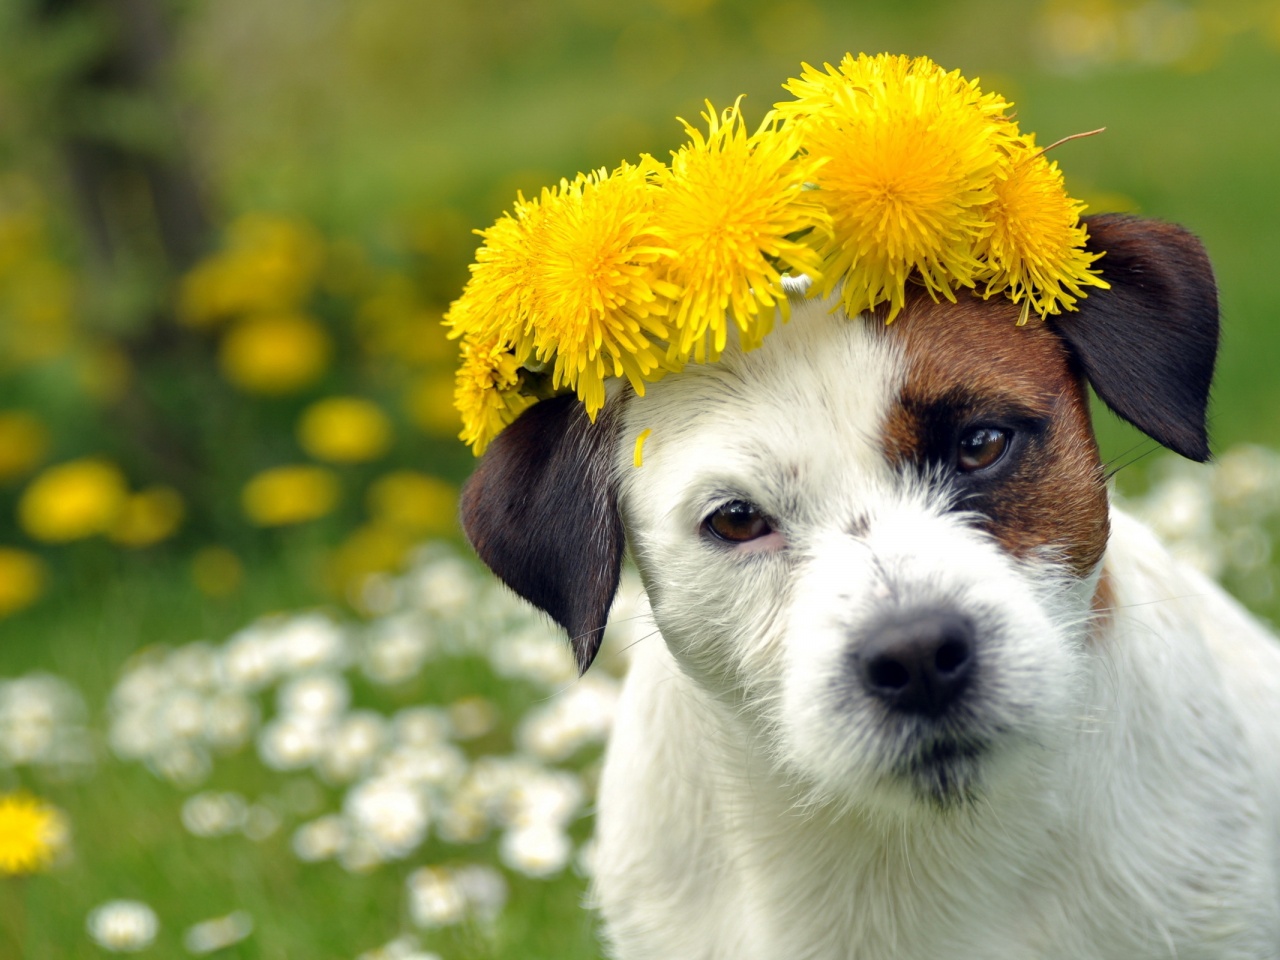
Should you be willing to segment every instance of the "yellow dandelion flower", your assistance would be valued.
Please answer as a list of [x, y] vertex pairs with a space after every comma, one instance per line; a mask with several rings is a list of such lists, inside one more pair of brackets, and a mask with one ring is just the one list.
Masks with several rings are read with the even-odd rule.
[[65, 816], [58, 809], [38, 798], [22, 793], [10, 793], [0, 796], [0, 874], [14, 875], [32, 873], [46, 868], [67, 842], [69, 830]]
[[558, 188], [544, 189], [539, 201], [542, 209], [532, 273], [532, 293], [529, 315], [534, 353], [539, 361], [553, 365], [552, 387], [575, 389], [592, 419], [604, 404], [604, 378], [626, 376], [638, 394], [644, 393], [644, 380], [656, 375], [664, 365], [662, 351], [655, 341], [668, 337], [666, 314], [678, 288], [655, 275], [655, 266], [672, 255], [654, 224], [655, 187], [652, 179], [659, 165], [651, 159], [637, 166], [625, 164], [609, 175], [603, 170], [561, 181]]
[[39, 558], [28, 551], [7, 547], [0, 547], [0, 617], [6, 617], [29, 606], [37, 600], [44, 591], [47, 575], [46, 567]]
[[417, 534], [445, 535], [457, 532], [458, 491], [454, 486], [437, 477], [410, 470], [398, 470], [381, 477], [371, 485], [365, 497], [369, 511], [378, 523]]
[[532, 350], [531, 309], [535, 286], [534, 280], [544, 209], [538, 200], [528, 201], [519, 193], [513, 214], [504, 214], [491, 227], [477, 232], [484, 240], [470, 269], [472, 274], [459, 299], [452, 304], [443, 318], [452, 339], [464, 335], [483, 341], [503, 341], [511, 344], [513, 352], [526, 358]]
[[370, 461], [382, 456], [392, 444], [393, 432], [390, 420], [378, 405], [366, 399], [355, 397], [329, 397], [312, 404], [303, 413], [298, 424], [298, 439], [304, 450], [313, 458], [338, 463], [353, 463]]
[[500, 342], [483, 343], [467, 339], [462, 342], [462, 360], [457, 373], [454, 395], [454, 403], [462, 418], [463, 428], [458, 437], [472, 447], [477, 456], [482, 454], [490, 441], [536, 400], [520, 393], [521, 377], [519, 359]]
[[224, 337], [220, 346], [219, 359], [223, 374], [231, 383], [245, 392], [268, 395], [290, 394], [309, 385], [319, 378], [327, 367], [332, 348], [328, 333], [318, 322], [302, 314], [279, 313], [258, 315], [239, 321]]
[[322, 239], [310, 225], [300, 221], [259, 214], [249, 214], [238, 219], [229, 227], [225, 249], [202, 261], [183, 278], [178, 295], [177, 313], [182, 322], [192, 326], [211, 326], [231, 316], [267, 312], [288, 312], [304, 302], [313, 290], [324, 264], [325, 248]]
[[0, 411], [0, 483], [20, 477], [34, 469], [46, 455], [50, 444], [49, 430], [41, 420], [28, 412], [16, 410]]
[[131, 495], [127, 498], [108, 533], [111, 540], [123, 546], [139, 548], [154, 545], [173, 535], [179, 528], [185, 515], [185, 508], [181, 495], [169, 487], [155, 486]]
[[1024, 317], [1032, 310], [1042, 318], [1064, 309], [1073, 310], [1078, 299], [1087, 295], [1083, 287], [1109, 287], [1091, 265], [1102, 255], [1085, 252], [1086, 229], [1079, 219], [1085, 205], [1067, 195], [1059, 167], [1034, 146], [1034, 135], [1027, 135], [1011, 153], [1005, 176], [996, 182], [995, 197], [986, 215], [993, 225], [983, 250], [988, 262], [985, 296], [1005, 292], [1016, 303], [1024, 301]]
[[115, 522], [128, 497], [124, 476], [116, 466], [98, 459], [87, 458], [66, 462], [46, 469], [29, 484], [18, 503], [18, 521], [24, 531], [34, 539], [52, 543], [69, 542], [107, 532]]
[[827, 231], [830, 221], [822, 205], [804, 184], [814, 178], [821, 161], [812, 157], [796, 158], [799, 145], [795, 129], [782, 130], [771, 113], [753, 134], [748, 135], [738, 102], [719, 115], [707, 101], [707, 135], [681, 120], [692, 141], [674, 153], [670, 171], [659, 176], [658, 222], [673, 253], [665, 275], [682, 289], [670, 323], [673, 330], [668, 356], [675, 360], [716, 361], [727, 342], [728, 320], [735, 322], [747, 350], [759, 344], [771, 328], [776, 304], [786, 311], [787, 299], [781, 287], [782, 270], [819, 276], [819, 258], [814, 249], [793, 235]]
[[902, 308], [906, 283], [916, 279], [933, 295], [953, 299], [955, 286], [974, 287], [981, 268], [973, 250], [991, 228], [984, 210], [994, 199], [994, 183], [1004, 144], [1016, 134], [1016, 127], [1003, 114], [1009, 105], [999, 96], [982, 93], [976, 82], [966, 80], [956, 71], [947, 73], [926, 58], [846, 56], [837, 69], [828, 65], [825, 74], [805, 65], [802, 78], [784, 85], [799, 99], [778, 105], [779, 113], [798, 122], [807, 153], [828, 158], [816, 176], [821, 196], [833, 220], [832, 234], [817, 247], [823, 259], [823, 296], [843, 282], [842, 303], [851, 315], [887, 302], [890, 320]]
[[336, 507], [341, 492], [337, 476], [329, 469], [316, 466], [294, 465], [268, 469], [252, 477], [242, 491], [242, 507], [249, 520], [260, 526], [283, 526], [305, 522], [325, 516]]

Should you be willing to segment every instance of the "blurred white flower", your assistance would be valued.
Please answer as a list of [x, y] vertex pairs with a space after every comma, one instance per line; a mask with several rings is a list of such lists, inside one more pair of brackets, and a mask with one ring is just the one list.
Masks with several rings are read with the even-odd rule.
[[451, 556], [444, 556], [410, 571], [405, 577], [412, 602], [420, 609], [443, 618], [455, 619], [461, 617], [472, 604], [477, 592], [477, 573], [474, 568]]
[[162, 743], [156, 752], [147, 757], [147, 765], [156, 775], [178, 787], [185, 789], [191, 789], [203, 783], [211, 773], [212, 765], [208, 754], [202, 747], [183, 742]]
[[179, 687], [172, 692], [162, 703], [156, 721], [167, 736], [172, 739], [193, 739], [203, 734], [205, 727], [205, 713], [203, 699], [194, 691]]
[[293, 673], [329, 668], [343, 668], [349, 661], [349, 651], [345, 631], [324, 613], [313, 612], [292, 617], [277, 625], [275, 641], [278, 645], [280, 660], [285, 670]]
[[258, 723], [259, 717], [257, 705], [239, 692], [223, 691], [215, 694], [205, 702], [204, 738], [216, 750], [222, 753], [232, 753], [242, 748], [249, 742]]
[[295, 678], [281, 686], [277, 694], [277, 707], [280, 714], [286, 717], [306, 717], [321, 720], [329, 720], [346, 710], [350, 700], [350, 686], [341, 674], [330, 672], [316, 672]]
[[239, 831], [246, 822], [248, 804], [240, 794], [233, 792], [206, 791], [192, 795], [183, 803], [181, 814], [182, 823], [189, 833], [199, 837], [212, 837], [223, 836]]
[[559, 828], [568, 823], [576, 814], [585, 800], [585, 792], [577, 775], [567, 771], [544, 771], [516, 786], [510, 794], [507, 822], [518, 827], [551, 826]]
[[306, 714], [289, 714], [270, 721], [260, 732], [258, 740], [258, 752], [261, 759], [267, 766], [277, 770], [297, 770], [313, 764], [324, 750], [331, 727], [328, 717], [319, 718]]
[[185, 948], [192, 954], [200, 955], [215, 952], [245, 940], [252, 934], [254, 927], [253, 919], [247, 911], [237, 910], [227, 915], [203, 921], [192, 926], [185, 931], [183, 941]]
[[456, 701], [449, 707], [448, 714], [456, 739], [469, 740], [483, 736], [493, 730], [499, 719], [498, 711], [493, 702], [481, 696], [469, 696]]
[[302, 825], [295, 830], [292, 839], [292, 848], [296, 857], [303, 862], [317, 862], [333, 858], [342, 850], [347, 840], [347, 828], [344, 819], [336, 814], [330, 814]]
[[498, 674], [509, 679], [526, 679], [549, 689], [559, 689], [572, 682], [578, 675], [570, 646], [563, 638], [544, 625], [531, 625], [522, 631], [497, 639], [491, 646], [489, 660]]
[[429, 929], [457, 924], [466, 918], [468, 905], [464, 891], [450, 871], [436, 867], [423, 867], [412, 872], [406, 880], [410, 918], [415, 925]]
[[347, 783], [366, 773], [371, 766], [388, 738], [386, 721], [381, 715], [371, 711], [364, 710], [349, 713], [331, 733], [327, 740], [326, 748], [319, 761], [319, 771], [328, 782], [336, 784]]
[[471, 864], [457, 868], [454, 872], [454, 882], [462, 893], [472, 915], [483, 921], [490, 922], [496, 919], [506, 905], [509, 892], [507, 881], [500, 871], [491, 866], [479, 864]]
[[1274, 512], [1280, 504], [1280, 454], [1257, 446], [1245, 445], [1230, 449], [1219, 458], [1213, 471], [1211, 485], [1215, 499], [1228, 509], [1243, 514], [1250, 519], [1259, 520]]
[[222, 665], [217, 649], [207, 642], [196, 641], [177, 648], [167, 658], [166, 667], [171, 676], [177, 683], [196, 689], [211, 688], [220, 684], [222, 680]]
[[112, 952], [137, 952], [145, 949], [153, 943], [159, 930], [159, 921], [153, 909], [143, 902], [123, 899], [107, 902], [93, 909], [87, 917], [86, 928], [89, 935], [100, 947]]
[[430, 632], [430, 619], [416, 615], [401, 615], [387, 618], [373, 625], [366, 636], [363, 651], [363, 667], [366, 674], [373, 682], [385, 685], [393, 685], [405, 682], [416, 676], [434, 649]]
[[514, 871], [536, 878], [548, 877], [561, 872], [568, 863], [573, 853], [573, 844], [564, 830], [552, 824], [534, 823], [530, 825], [510, 829], [503, 835], [500, 846], [500, 856], [504, 864]]
[[393, 730], [396, 743], [418, 746], [434, 745], [444, 743], [453, 733], [451, 722], [447, 713], [439, 708], [422, 706], [406, 708], [396, 713], [393, 719]]
[[230, 637], [223, 649], [223, 669], [229, 683], [236, 687], [254, 691], [276, 679], [279, 667], [273, 634], [264, 623], [260, 622], [246, 627]]
[[480, 799], [464, 787], [449, 797], [442, 810], [437, 811], [436, 832], [443, 841], [454, 844], [469, 844], [479, 842], [487, 836], [492, 824]]
[[450, 744], [429, 744], [421, 746], [402, 745], [394, 748], [380, 758], [375, 768], [378, 776], [395, 779], [422, 787], [430, 786], [446, 790], [453, 790], [466, 775], [468, 764], [466, 756], [456, 747]]
[[602, 742], [610, 730], [619, 694], [619, 682], [606, 675], [587, 674], [545, 706], [527, 714], [517, 731], [517, 741], [527, 750], [545, 760], [559, 761], [567, 758], [587, 744]]
[[0, 767], [12, 765], [41, 765], [72, 758], [88, 749], [87, 731], [84, 727], [86, 712], [84, 701], [78, 690], [62, 678], [39, 672], [8, 680], [0, 679]]
[[441, 960], [438, 954], [425, 951], [420, 948], [417, 940], [413, 936], [403, 935], [377, 949], [360, 954], [357, 960]]
[[398, 859], [408, 856], [425, 838], [430, 818], [426, 801], [421, 791], [413, 785], [397, 778], [383, 776], [361, 782], [348, 792], [344, 801], [344, 813], [360, 837], [368, 841], [383, 858]]

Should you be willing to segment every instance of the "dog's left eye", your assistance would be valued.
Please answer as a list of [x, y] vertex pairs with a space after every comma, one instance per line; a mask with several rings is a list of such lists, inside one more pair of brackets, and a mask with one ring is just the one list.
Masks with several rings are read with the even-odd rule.
[[727, 542], [740, 543], [758, 539], [771, 533], [772, 529], [766, 517], [751, 503], [741, 500], [727, 502], [716, 510], [704, 521], [704, 526], [714, 536]]
[[986, 426], [969, 429], [960, 436], [957, 445], [957, 467], [962, 472], [973, 472], [992, 466], [1002, 458], [1008, 448], [1012, 432], [1006, 429]]

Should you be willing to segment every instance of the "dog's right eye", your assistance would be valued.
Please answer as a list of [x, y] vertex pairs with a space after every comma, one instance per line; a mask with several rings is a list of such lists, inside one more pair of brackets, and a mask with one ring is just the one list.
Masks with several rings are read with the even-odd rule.
[[766, 517], [751, 503], [741, 500], [734, 500], [723, 505], [713, 512], [704, 522], [704, 527], [716, 538], [733, 543], [741, 543], [758, 539], [771, 533], [772, 529]]

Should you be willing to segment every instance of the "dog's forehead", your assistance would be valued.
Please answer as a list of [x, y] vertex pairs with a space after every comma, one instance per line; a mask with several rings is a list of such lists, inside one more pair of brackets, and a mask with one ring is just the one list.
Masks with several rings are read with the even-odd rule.
[[918, 297], [886, 331], [900, 345], [909, 375], [903, 389], [908, 400], [935, 400], [965, 392], [976, 397], [1009, 398], [1033, 407], [1047, 407], [1075, 383], [1064, 342], [1039, 320], [1018, 325], [1018, 307], [1003, 298], [984, 300], [969, 296], [953, 303]]
[[869, 323], [850, 319], [818, 301], [795, 303], [790, 322], [775, 329], [757, 349], [745, 353], [731, 343], [717, 363], [691, 367], [653, 384], [626, 408], [626, 432], [632, 439], [645, 430], [652, 431], [643, 451], [645, 468], [664, 475], [680, 484], [706, 476], [758, 475], [761, 470], [801, 471], [817, 481], [824, 470], [845, 469], [854, 461], [869, 469], [880, 457], [882, 428], [888, 416], [892, 398], [899, 393], [906, 374], [902, 346]]
[[889, 469], [906, 454], [913, 439], [905, 408], [961, 396], [1005, 399], [1047, 415], [1074, 380], [1062, 342], [1041, 323], [1017, 326], [1018, 308], [1000, 299], [937, 303], [919, 296], [889, 326], [871, 316], [852, 319], [818, 301], [796, 302], [790, 322], [775, 329], [758, 349], [744, 353], [731, 343], [718, 363], [692, 367], [650, 386], [646, 396], [628, 405], [626, 420], [630, 440], [646, 429], [652, 433], [645, 448], [666, 463], [678, 452], [678, 471], [687, 480], [703, 470], [719, 473], [755, 469], [764, 461], [790, 469], [847, 471], [853, 461], [866, 470]]

